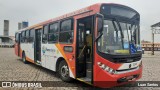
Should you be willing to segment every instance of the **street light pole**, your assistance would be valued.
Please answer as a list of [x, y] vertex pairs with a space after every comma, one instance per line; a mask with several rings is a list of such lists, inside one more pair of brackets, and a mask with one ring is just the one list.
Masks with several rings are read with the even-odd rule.
[[152, 55], [154, 55], [154, 29], [152, 27]]

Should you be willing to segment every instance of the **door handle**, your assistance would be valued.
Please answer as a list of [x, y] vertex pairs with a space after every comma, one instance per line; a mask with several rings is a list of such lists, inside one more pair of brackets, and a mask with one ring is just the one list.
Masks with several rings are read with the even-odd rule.
[[78, 58], [80, 58], [86, 46], [87, 45], [85, 45], [79, 55]]

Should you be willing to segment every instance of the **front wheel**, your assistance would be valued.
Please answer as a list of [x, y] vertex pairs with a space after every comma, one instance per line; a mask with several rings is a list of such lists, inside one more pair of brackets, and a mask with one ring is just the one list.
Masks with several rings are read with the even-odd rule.
[[70, 78], [69, 73], [69, 69], [67, 63], [65, 61], [61, 61], [59, 67], [59, 71], [58, 71], [61, 79], [66, 82], [69, 82], [73, 80], [74, 79]]

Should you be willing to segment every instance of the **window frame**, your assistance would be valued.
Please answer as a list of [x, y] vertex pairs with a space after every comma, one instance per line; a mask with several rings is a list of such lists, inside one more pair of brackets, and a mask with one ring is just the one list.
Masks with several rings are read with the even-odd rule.
[[[15, 33], [15, 42], [18, 43], [20, 42], [20, 37], [19, 39], [20, 34], [19, 36], [20, 33]], [[18, 37], [18, 41], [17, 39]], [[17, 37], [17, 35], [18, 35], [18, 36]]]
[[58, 28], [58, 30], [54, 32], [58, 32], [59, 30], [59, 22], [53, 22], [49, 24], [49, 28], [48, 33], [50, 33], [50, 26], [54, 24], [57, 24]]
[[[69, 45], [73, 44], [74, 40], [74, 19], [72, 18], [66, 18], [68, 19], [61, 20], [59, 25], [59, 43], [62, 44], [69, 44]], [[72, 39], [73, 37], [72, 42], [68, 43], [69, 42], [61, 42], [60, 39], [61, 34], [60, 36], [61, 33], [67, 33], [65, 32], [69, 33], [73, 33]], [[71, 30], [64, 30], [62, 31], [61, 29], [63, 21], [64, 22], [68, 20], [71, 20]]]
[[[42, 36], [42, 44], [47, 44], [48, 42], [48, 36], [49, 28], [49, 24], [47, 24], [45, 25], [43, 25]], [[46, 39], [44, 43], [43, 40], [43, 35], [47, 35], [46, 38], [47, 36], [47, 41]], [[47, 26], [47, 33], [45, 33], [45, 29], [43, 29]]]
[[[59, 28], [60, 24], [59, 22], [53, 22], [49, 24], [48, 27], [48, 42], [49, 44], [56, 43], [59, 41], [59, 34], [60, 26]], [[57, 34], [58, 36], [57, 40], [55, 41], [49, 41], [49, 35], [51, 35], [52, 34]], [[51, 31], [50, 26], [55, 24], [56, 24], [57, 24], [58, 29], [56, 29], [58, 30], [50, 33], [50, 29]]]
[[[33, 28], [34, 29], [30, 29], [29, 32], [29, 39], [28, 43], [33, 43], [34, 41], [35, 35], [35, 29]], [[33, 31], [34, 33], [31, 37], [31, 31]]]
[[24, 31], [22, 31], [21, 34], [21, 43], [25, 43], [26, 32]]
[[[26, 30], [25, 33], [25, 43], [29, 43], [30, 31], [31, 30]], [[27, 36], [27, 34], [28, 34], [28, 35]]]

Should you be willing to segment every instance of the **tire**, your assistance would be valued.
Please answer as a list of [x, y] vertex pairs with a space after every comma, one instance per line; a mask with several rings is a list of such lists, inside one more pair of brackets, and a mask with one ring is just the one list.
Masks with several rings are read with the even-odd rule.
[[28, 64], [28, 61], [26, 61], [26, 57], [24, 51], [22, 55], [22, 60], [24, 64]]
[[64, 60], [60, 62], [59, 67], [58, 73], [59, 73], [61, 79], [66, 82], [70, 82], [74, 79], [70, 78], [69, 73], [69, 69], [67, 64]]

